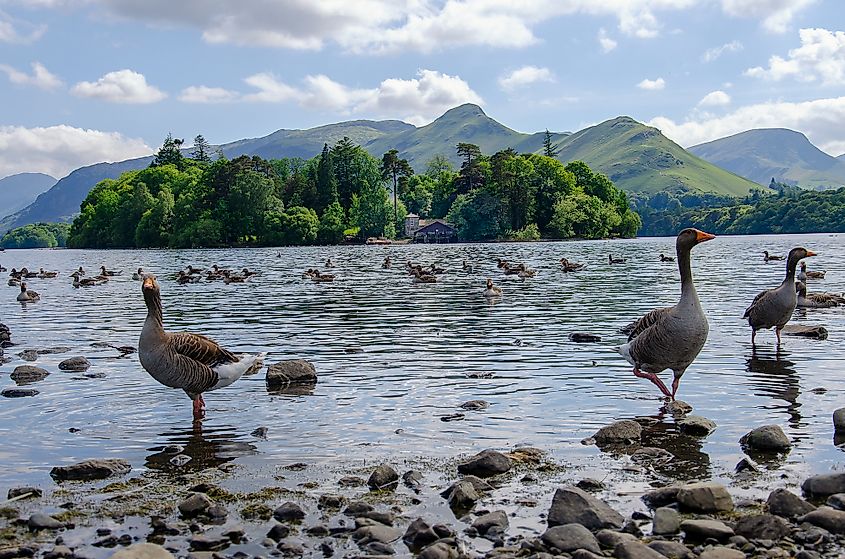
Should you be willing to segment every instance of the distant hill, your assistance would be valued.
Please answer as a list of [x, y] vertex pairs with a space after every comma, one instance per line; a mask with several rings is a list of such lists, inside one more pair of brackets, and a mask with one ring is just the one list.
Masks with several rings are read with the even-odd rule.
[[[362, 146], [376, 158], [394, 147], [419, 172], [424, 171], [427, 162], [435, 155], [444, 155], [457, 166], [456, 143], [463, 142], [477, 144], [483, 153], [490, 154], [509, 147], [520, 153], [540, 153], [543, 147], [544, 132], [528, 134], [512, 130], [488, 116], [477, 105], [465, 104], [448, 111], [428, 125], [419, 127], [395, 120], [381, 121], [356, 120], [301, 130], [280, 130], [260, 138], [240, 140], [218, 146], [229, 159], [241, 155], [258, 155], [265, 158], [296, 157], [310, 158], [320, 153], [324, 144], [333, 145], [345, 136]], [[692, 155], [654, 129], [626, 117], [619, 117], [575, 133], [552, 133], [553, 142], [560, 151], [558, 158], [565, 163], [580, 158], [591, 167], [605, 173], [623, 190], [652, 193], [666, 190], [675, 192], [688, 191], [738, 195], [746, 194], [757, 185]], [[0, 231], [39, 221], [64, 221], [72, 219], [91, 187], [104, 178], [115, 178], [123, 172], [147, 166], [152, 158], [148, 157], [114, 163], [102, 163], [77, 169], [35, 200], [30, 206], [1, 220]]]
[[40, 173], [20, 173], [0, 179], [0, 216], [4, 216], [15, 212], [31, 204], [38, 195], [50, 189], [58, 181], [54, 177]]
[[762, 185], [768, 185], [772, 178], [779, 182], [815, 189], [834, 188], [845, 184], [845, 159], [832, 157], [818, 149], [801, 133], [786, 129], [755, 129], [691, 147], [687, 150], [708, 161]]

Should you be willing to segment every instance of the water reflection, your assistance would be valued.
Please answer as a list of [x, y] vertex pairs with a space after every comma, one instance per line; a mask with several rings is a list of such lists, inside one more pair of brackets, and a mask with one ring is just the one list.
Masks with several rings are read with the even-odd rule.
[[[147, 456], [145, 464], [148, 468], [166, 473], [179, 474], [214, 468], [238, 458], [258, 454], [258, 449], [252, 444], [237, 440], [241, 436], [231, 427], [227, 426], [203, 429], [202, 422], [196, 421], [190, 429], [176, 429], [160, 434], [165, 440], [165, 444], [147, 449], [154, 452]], [[182, 462], [179, 455], [190, 457], [190, 461]]]
[[751, 355], [746, 361], [747, 378], [755, 394], [759, 396], [766, 396], [786, 402], [786, 406], [776, 404], [775, 409], [785, 409], [789, 417], [788, 423], [794, 430], [802, 427], [800, 408], [802, 404], [797, 401], [800, 394], [799, 378], [795, 369], [796, 363], [785, 358], [791, 354], [780, 349], [764, 348], [753, 348]]

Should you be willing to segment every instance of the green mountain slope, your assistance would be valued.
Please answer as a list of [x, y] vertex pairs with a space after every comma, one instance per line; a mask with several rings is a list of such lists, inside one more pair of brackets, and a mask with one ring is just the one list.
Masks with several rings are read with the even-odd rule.
[[801, 133], [786, 129], [755, 129], [691, 147], [689, 151], [713, 163], [760, 184], [768, 185], [772, 178], [779, 182], [815, 189], [833, 188], [845, 185], [845, 160], [835, 158], [819, 150]]
[[603, 172], [618, 186], [626, 191], [652, 193], [664, 191], [681, 192], [687, 191], [716, 193], [726, 195], [744, 195], [759, 185], [694, 156], [666, 137], [658, 130], [623, 116], [607, 121], [572, 134], [559, 146], [560, 152], [557, 158], [562, 161], [583, 160], [592, 168]]

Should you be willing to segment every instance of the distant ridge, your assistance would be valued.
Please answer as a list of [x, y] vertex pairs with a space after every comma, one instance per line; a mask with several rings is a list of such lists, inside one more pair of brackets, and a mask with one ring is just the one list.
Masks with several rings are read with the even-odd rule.
[[18, 211], [32, 203], [38, 195], [50, 189], [58, 181], [54, 177], [41, 173], [21, 173], [8, 176], [0, 179], [0, 215], [6, 215]]
[[[395, 120], [378, 121], [356, 120], [301, 130], [280, 130], [259, 138], [240, 140], [218, 146], [229, 159], [242, 155], [256, 155], [266, 158], [295, 157], [309, 158], [319, 154], [324, 144], [333, 145], [346, 135], [376, 157], [394, 148], [419, 172], [424, 171], [428, 160], [437, 155], [444, 155], [457, 166], [459, 162], [454, 148], [458, 142], [476, 143], [486, 155], [510, 147], [520, 153], [541, 153], [545, 132], [524, 133], [513, 130], [490, 117], [476, 104], [464, 104], [447, 111], [428, 125], [418, 127]], [[667, 138], [657, 129], [648, 127], [628, 117], [618, 117], [575, 133], [551, 133], [553, 142], [560, 151], [558, 158], [565, 163], [577, 159], [606, 174], [623, 190], [650, 193], [665, 191], [680, 192], [688, 191], [738, 195], [746, 194], [757, 185], [694, 156]], [[123, 172], [148, 166], [151, 156], [114, 163], [102, 163], [77, 169], [59, 181], [27, 207], [2, 219], [0, 231], [36, 221], [69, 221], [79, 210], [79, 205], [93, 186], [104, 178], [116, 178]]]
[[823, 152], [811, 143], [804, 134], [789, 129], [776, 128], [772, 129], [755, 129], [691, 147], [689, 151], [708, 161], [762, 185], [768, 185], [772, 178], [777, 181], [813, 189], [834, 188], [845, 184], [845, 159], [833, 157]]

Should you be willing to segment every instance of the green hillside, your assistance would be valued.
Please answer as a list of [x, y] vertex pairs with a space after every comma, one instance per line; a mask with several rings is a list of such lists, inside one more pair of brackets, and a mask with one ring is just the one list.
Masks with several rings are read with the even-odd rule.
[[696, 157], [666, 137], [658, 130], [624, 116], [615, 118], [577, 132], [568, 137], [558, 146], [560, 150], [558, 157], [561, 161], [584, 160], [590, 167], [607, 175], [616, 185], [624, 190], [633, 192], [654, 193], [663, 191], [678, 192], [705, 192], [735, 196], [746, 195], [752, 188], [761, 188], [759, 185]]
[[689, 151], [702, 158], [762, 185], [768, 185], [772, 178], [779, 182], [814, 189], [836, 188], [845, 184], [845, 160], [835, 158], [821, 151], [810, 142], [804, 134], [786, 129], [755, 129], [691, 147]]

